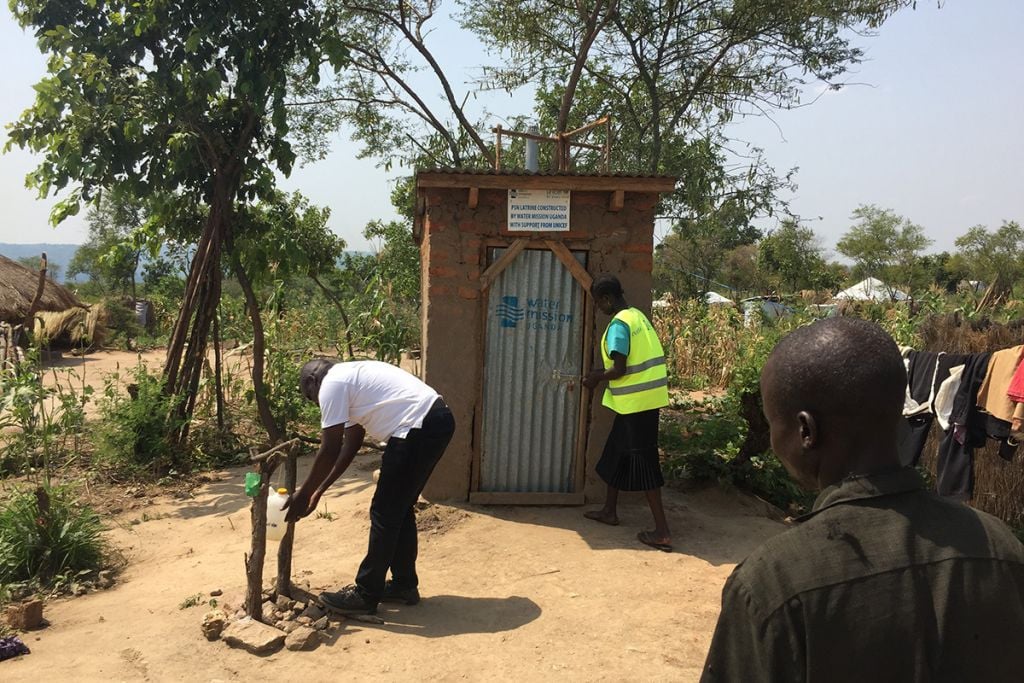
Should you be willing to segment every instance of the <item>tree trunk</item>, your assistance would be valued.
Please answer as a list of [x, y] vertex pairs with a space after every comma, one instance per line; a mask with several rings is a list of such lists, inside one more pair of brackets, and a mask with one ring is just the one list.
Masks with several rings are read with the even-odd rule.
[[255, 399], [260, 420], [272, 444], [282, 441], [284, 437], [283, 430], [274, 417], [267, 396], [267, 392], [264, 380], [265, 348], [265, 334], [260, 311], [260, 307], [251, 283], [243, 267], [237, 251], [233, 244], [229, 246], [234, 270], [245, 297], [253, 327], [253, 357], [252, 376]]
[[220, 339], [219, 314], [215, 314], [213, 322], [213, 332], [215, 372], [216, 414], [218, 429], [219, 432], [223, 432], [225, 427], [224, 412], [223, 378], [222, 367], [222, 353]]

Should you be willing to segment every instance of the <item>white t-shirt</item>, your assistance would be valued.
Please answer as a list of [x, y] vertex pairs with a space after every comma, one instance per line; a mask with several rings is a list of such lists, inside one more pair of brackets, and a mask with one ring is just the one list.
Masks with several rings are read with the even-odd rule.
[[404, 438], [411, 429], [419, 428], [439, 394], [413, 375], [395, 366], [380, 361], [349, 361], [335, 364], [324, 377], [318, 394], [322, 429], [343, 424], [359, 424], [375, 440], [384, 441], [393, 436]]

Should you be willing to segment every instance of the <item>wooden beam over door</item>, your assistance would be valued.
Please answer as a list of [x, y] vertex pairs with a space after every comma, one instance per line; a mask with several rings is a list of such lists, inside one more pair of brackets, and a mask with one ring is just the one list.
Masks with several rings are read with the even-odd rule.
[[486, 290], [504, 269], [508, 267], [512, 262], [526, 246], [526, 239], [516, 239], [512, 244], [499, 259], [489, 266], [479, 277], [481, 291]]
[[571, 252], [563, 243], [552, 240], [545, 240], [545, 244], [566, 267], [569, 270], [573, 277], [583, 288], [585, 292], [589, 293], [593, 279], [583, 266], [574, 258]]

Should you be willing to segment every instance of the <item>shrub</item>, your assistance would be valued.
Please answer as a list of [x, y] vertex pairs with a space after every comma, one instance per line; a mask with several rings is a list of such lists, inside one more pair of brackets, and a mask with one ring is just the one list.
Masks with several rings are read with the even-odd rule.
[[68, 489], [40, 487], [33, 492], [16, 490], [0, 509], [0, 585], [23, 582], [35, 581], [44, 586], [55, 583], [74, 575], [99, 569], [105, 564], [106, 550], [102, 535], [103, 528], [97, 515], [88, 507], [77, 504]]
[[158, 375], [150, 373], [141, 363], [131, 371], [133, 382], [126, 394], [119, 389], [117, 374], [105, 379], [103, 395], [99, 402], [100, 420], [95, 430], [98, 462], [106, 464], [118, 473], [131, 475], [146, 474], [155, 476], [165, 474], [173, 465], [184, 466], [167, 436], [182, 426], [170, 415], [174, 399], [163, 392], [163, 379]]

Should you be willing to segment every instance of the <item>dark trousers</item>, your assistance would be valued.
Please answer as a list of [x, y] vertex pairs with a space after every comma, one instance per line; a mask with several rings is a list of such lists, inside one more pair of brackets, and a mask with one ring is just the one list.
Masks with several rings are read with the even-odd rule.
[[452, 414], [442, 400], [438, 399], [425, 418], [421, 428], [411, 430], [405, 438], [392, 437], [388, 442], [383, 455], [377, 487], [370, 508], [371, 525], [368, 551], [358, 570], [356, 584], [360, 591], [369, 601], [378, 602], [383, 594], [387, 573], [390, 568], [394, 584], [402, 588], [413, 588], [419, 584], [415, 566], [418, 549], [414, 506], [435, 466], [442, 456], [454, 432], [455, 424]]

